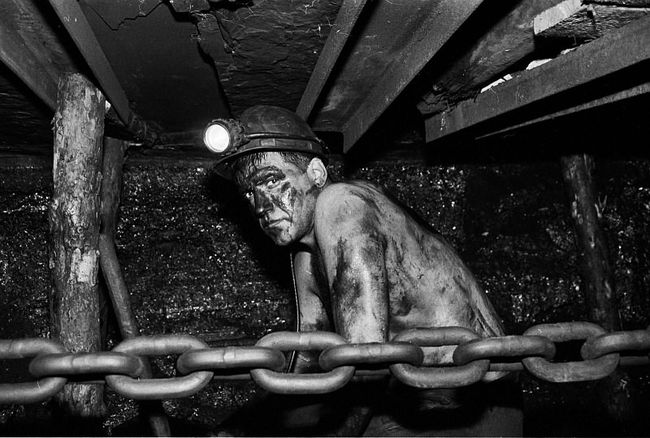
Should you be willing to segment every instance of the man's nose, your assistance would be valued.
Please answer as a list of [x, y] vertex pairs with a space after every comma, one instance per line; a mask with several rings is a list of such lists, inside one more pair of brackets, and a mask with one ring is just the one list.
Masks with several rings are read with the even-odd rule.
[[257, 217], [262, 215], [271, 209], [272, 205], [268, 196], [268, 195], [258, 190], [254, 191], [254, 210]]

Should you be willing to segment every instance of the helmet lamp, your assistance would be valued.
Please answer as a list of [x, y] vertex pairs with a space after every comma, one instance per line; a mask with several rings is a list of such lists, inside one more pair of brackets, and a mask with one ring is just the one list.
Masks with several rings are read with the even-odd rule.
[[231, 137], [227, 128], [223, 124], [215, 123], [208, 126], [205, 130], [203, 139], [204, 143], [209, 150], [215, 153], [222, 153], [226, 151], [230, 145], [231, 141]]
[[216, 119], [209, 123], [204, 132], [203, 139], [204, 143], [209, 150], [218, 154], [227, 154], [231, 153], [245, 142], [244, 133], [243, 135], [244, 128], [242, 124], [236, 120], [230, 119]]
[[[279, 132], [248, 132], [244, 124], [237, 120], [233, 119], [214, 119], [205, 129], [203, 135], [203, 140], [206, 147], [212, 152], [220, 155], [226, 157], [244, 150], [250, 150], [263, 149], [272, 150], [276, 149], [287, 150], [296, 150], [320, 153], [325, 147], [322, 141], [313, 135], [296, 134]], [[301, 141], [313, 146], [291, 147], [276, 147], [275, 140]], [[252, 140], [271, 141], [268, 145], [254, 146], [248, 145]]]

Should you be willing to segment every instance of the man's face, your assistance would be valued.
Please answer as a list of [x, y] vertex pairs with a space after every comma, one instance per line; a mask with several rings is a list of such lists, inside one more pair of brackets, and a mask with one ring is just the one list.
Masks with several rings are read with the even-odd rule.
[[238, 187], [240, 191], [245, 197], [252, 212], [258, 221], [263, 231], [278, 245], [283, 246], [299, 241], [312, 232], [314, 210], [317, 193], [316, 188], [306, 173], [294, 164], [286, 161], [279, 153], [269, 152], [264, 154], [260, 162], [241, 170]]

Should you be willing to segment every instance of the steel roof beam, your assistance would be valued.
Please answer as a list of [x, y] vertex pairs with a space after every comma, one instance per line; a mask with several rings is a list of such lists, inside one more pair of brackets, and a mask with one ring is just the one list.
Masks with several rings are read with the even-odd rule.
[[[606, 77], [610, 78], [607, 84], [619, 84], [621, 93], [612, 98], [619, 101], [629, 95], [638, 95], [646, 88], [642, 87], [631, 90], [629, 94], [625, 90], [636, 84], [617, 83], [611, 76], [650, 59], [650, 16], [610, 32], [604, 36], [531, 70], [522, 72], [517, 76], [480, 94], [476, 98], [462, 102], [452, 109], [425, 119], [426, 142], [432, 142], [447, 136], [474, 128], [486, 130], [485, 125], [490, 122], [501, 123], [497, 129], [507, 129], [508, 125], [522, 124], [521, 120], [515, 116], [526, 110], [532, 111], [531, 119], [543, 119], [554, 112], [570, 111], [569, 107], [575, 107], [576, 111], [607, 103], [607, 99], [590, 89], [586, 97], [580, 90]], [[550, 111], [540, 106], [554, 98], [570, 97], [564, 104], [564, 108], [553, 107]], [[595, 99], [593, 106], [585, 103]], [[535, 113], [536, 104], [541, 110]]]
[[55, 67], [50, 54], [47, 49], [36, 41], [28, 41], [20, 30], [18, 18], [33, 11], [26, 11], [23, 3], [18, 0], [5, 0], [1, 6], [0, 15], [0, 60], [11, 70], [51, 109], [55, 109], [56, 103], [57, 85], [59, 74]]
[[150, 141], [155, 139], [159, 136], [147, 123], [142, 120], [131, 110], [127, 96], [80, 6], [76, 0], [49, 0], [53, 8], [93, 73], [106, 97], [113, 107], [119, 118], [133, 135], [141, 139]]
[[466, 0], [462, 1], [448, 0], [442, 0], [436, 4], [432, 4], [428, 15], [422, 19], [421, 24], [415, 29], [403, 29], [404, 35], [396, 35], [395, 38], [409, 36], [409, 39], [397, 57], [393, 60], [380, 79], [373, 87], [370, 92], [353, 114], [345, 123], [342, 130], [344, 137], [344, 152], [349, 151], [353, 146], [423, 68], [434, 56], [483, 1], [477, 0]]
[[296, 112], [302, 119], [308, 119], [333, 69], [336, 64], [345, 45], [353, 30], [355, 24], [367, 2], [366, 0], [344, 0], [339, 10], [334, 24], [331, 29], [326, 42], [320, 54], [298, 106]]

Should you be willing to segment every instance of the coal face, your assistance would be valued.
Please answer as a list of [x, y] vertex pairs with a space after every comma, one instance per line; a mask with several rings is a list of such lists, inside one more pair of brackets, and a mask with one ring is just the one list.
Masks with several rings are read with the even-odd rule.
[[[294, 329], [295, 317], [288, 253], [276, 247], [260, 232], [228, 182], [216, 177], [208, 160], [152, 160], [132, 152], [125, 169], [125, 183], [117, 235], [117, 249], [141, 334], [188, 333], [205, 340], [211, 346], [248, 345], [269, 332]], [[347, 171], [336, 160], [332, 165], [338, 177], [367, 179], [383, 186], [411, 210], [449, 239], [486, 289], [510, 334], [519, 334], [534, 324], [585, 319], [586, 313], [576, 258], [571, 218], [558, 164], [554, 163], [444, 166], [428, 166], [419, 162], [379, 161]], [[49, 333], [48, 207], [51, 194], [51, 171], [46, 161], [13, 159], [0, 165], [0, 338], [47, 337]], [[650, 167], [646, 161], [598, 161], [596, 173], [601, 213], [615, 269], [615, 288], [624, 329], [647, 328], [650, 311], [650, 246], [647, 238], [650, 225]], [[603, 419], [602, 408], [588, 394], [594, 393], [596, 383], [548, 384], [523, 373], [527, 435], [609, 435], [614, 427]], [[217, 427], [221, 420], [260, 393], [252, 382], [214, 382], [193, 397], [163, 402], [175, 428], [197, 435]], [[6, 434], [43, 434], [43, 429], [30, 433], [32, 425], [53, 422], [49, 402], [32, 405], [13, 405], [0, 410], [0, 430]], [[134, 402], [107, 391], [110, 415], [104, 424], [106, 434], [149, 434]], [[649, 371], [639, 368], [630, 370], [629, 384], [640, 404], [648, 406]], [[3, 361], [3, 381], [28, 380], [25, 361]], [[152, 358], [156, 375], [174, 375], [174, 360], [170, 357]], [[647, 420], [638, 418], [614, 434], [639, 435]], [[108, 323], [106, 350], [120, 342], [113, 320]]]

